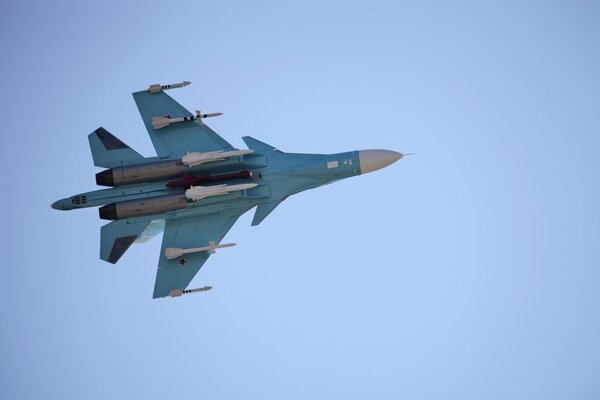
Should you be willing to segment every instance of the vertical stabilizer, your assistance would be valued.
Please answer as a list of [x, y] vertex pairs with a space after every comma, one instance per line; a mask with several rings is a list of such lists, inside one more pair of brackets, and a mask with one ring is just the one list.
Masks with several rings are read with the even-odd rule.
[[259, 152], [269, 150], [276, 150], [276, 148], [272, 146], [253, 138], [249, 136], [244, 136], [246, 137], [242, 137], [242, 139], [246, 144], [248, 148], [257, 152]]
[[251, 225], [254, 226], [258, 225], [283, 201], [281, 200], [267, 203], [258, 204], [257, 208], [254, 215]]
[[144, 160], [144, 157], [132, 149], [119, 139], [102, 127], [100, 127], [90, 134], [88, 138], [95, 166], [106, 168], [112, 168], [133, 163], [134, 162]]

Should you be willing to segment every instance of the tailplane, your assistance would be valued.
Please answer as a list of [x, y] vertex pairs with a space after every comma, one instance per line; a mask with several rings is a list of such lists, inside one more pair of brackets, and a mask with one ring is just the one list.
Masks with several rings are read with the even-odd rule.
[[146, 219], [139, 219], [135, 222], [126, 219], [114, 221], [101, 227], [101, 235], [100, 258], [110, 263], [115, 264], [128, 249], [138, 238], [143, 240], [146, 227], [150, 224], [151, 218]]

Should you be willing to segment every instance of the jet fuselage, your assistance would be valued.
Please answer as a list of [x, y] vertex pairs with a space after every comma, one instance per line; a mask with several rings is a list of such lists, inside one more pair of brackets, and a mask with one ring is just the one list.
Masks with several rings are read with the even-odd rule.
[[191, 113], [164, 92], [170, 89], [187, 86], [189, 81], [168, 85], [153, 84], [147, 89], [132, 94], [156, 152], [157, 157], [145, 158], [102, 127], [87, 135], [95, 166], [106, 169], [96, 174], [96, 183], [107, 188], [82, 193], [59, 200], [51, 207], [62, 211], [99, 206], [99, 218], [111, 221], [101, 227], [100, 244], [100, 258], [115, 265], [133, 243], [144, 242], [164, 230], [153, 297], [177, 297], [184, 294], [209, 290], [209, 286], [197, 289], [187, 289], [188, 285], [211, 254], [234, 245], [220, 242], [242, 214], [256, 206], [252, 225], [258, 225], [288, 196], [346, 178], [380, 169], [400, 159], [402, 154], [385, 150], [367, 150], [330, 154], [306, 154], [286, 153], [250, 137], [244, 137], [248, 150], [236, 149], [204, 123], [203, 119], [220, 115], [220, 113]]

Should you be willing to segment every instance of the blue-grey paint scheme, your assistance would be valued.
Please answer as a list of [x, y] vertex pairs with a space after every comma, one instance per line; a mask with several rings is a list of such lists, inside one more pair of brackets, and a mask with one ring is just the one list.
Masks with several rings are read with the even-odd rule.
[[[190, 167], [179, 163], [174, 167], [178, 172], [158, 181], [149, 181], [142, 176], [135, 183], [83, 193], [60, 200], [52, 204], [53, 208], [63, 210], [102, 206], [108, 207], [103, 212], [114, 216], [114, 220], [101, 228], [100, 258], [115, 264], [134, 242], [144, 242], [164, 229], [164, 233], [153, 297], [166, 297], [174, 291], [184, 290], [210, 255], [208, 251], [195, 252], [173, 259], [165, 257], [165, 248], [189, 249], [208, 246], [210, 241], [219, 243], [240, 216], [253, 207], [257, 208], [251, 225], [258, 225], [287, 197], [302, 191], [384, 167], [401, 158], [402, 154], [384, 150], [354, 151], [327, 155], [286, 153], [251, 137], [243, 137], [244, 142], [253, 153]], [[152, 117], [169, 115], [174, 118], [192, 114], [164, 92], [152, 93], [146, 90], [132, 93], [158, 156], [146, 159], [102, 127], [88, 136], [95, 166], [109, 168], [154, 164], [167, 161], [180, 161], [182, 156], [190, 152], [228, 151], [237, 150], [200, 120], [178, 123], [159, 129], [153, 129]], [[244, 170], [252, 172], [250, 179], [227, 180], [226, 184], [255, 183], [255, 187], [195, 201], [186, 200], [184, 187], [168, 188], [167, 183], [181, 178], [182, 174], [193, 175], [217, 175]], [[120, 206], [134, 213], [158, 200], [178, 205], [144, 215], [117, 218]]]

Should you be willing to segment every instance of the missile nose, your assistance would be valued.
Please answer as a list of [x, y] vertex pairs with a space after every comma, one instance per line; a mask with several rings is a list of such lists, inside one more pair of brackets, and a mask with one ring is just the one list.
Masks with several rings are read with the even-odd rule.
[[386, 150], [360, 150], [359, 153], [359, 161], [361, 170], [361, 174], [368, 173], [385, 167], [397, 161], [403, 157], [402, 153]]

